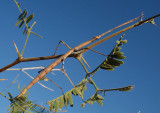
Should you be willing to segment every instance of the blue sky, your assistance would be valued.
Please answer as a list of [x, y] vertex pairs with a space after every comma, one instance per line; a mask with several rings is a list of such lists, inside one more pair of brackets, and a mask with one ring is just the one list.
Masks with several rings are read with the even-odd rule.
[[[160, 10], [159, 6], [160, 2], [158, 0], [146, 1], [139, 0], [131, 1], [127, 1], [123, 0], [119, 1], [114, 0], [110, 1], [102, 0], [46, 0], [48, 1], [40, 0], [24, 0], [26, 1], [19, 0], [22, 9], [27, 8], [28, 12], [35, 15], [34, 20], [37, 22], [33, 29], [34, 32], [43, 36], [43, 38], [41, 39], [32, 35], [30, 37], [27, 46], [23, 55], [23, 58], [41, 56], [48, 56], [53, 54], [58, 43], [61, 39], [71, 47], [73, 47], [116, 26], [140, 15], [143, 10], [144, 18], [150, 17], [154, 15], [159, 14]], [[157, 27], [150, 24], [146, 24], [132, 29], [126, 32], [124, 38], [128, 40], [128, 43], [124, 45], [122, 50], [127, 58], [124, 60], [125, 64], [115, 69], [115, 71], [111, 72], [101, 70], [97, 72], [93, 78], [99, 87], [100, 89], [121, 87], [129, 85], [135, 85], [135, 88], [130, 92], [109, 92], [107, 93], [103, 102], [103, 106], [100, 106], [96, 103], [92, 105], [86, 105], [84, 109], [79, 106], [83, 102], [79, 97], [74, 97], [74, 108], [68, 107], [62, 109], [68, 111], [68, 113], [95, 113], [99, 112], [104, 113], [138, 113], [139, 110], [142, 113], [159, 113], [160, 97], [159, 67], [160, 61], [159, 59], [160, 25], [159, 17], [155, 19]], [[0, 9], [1, 19], [0, 23], [1, 27], [0, 33], [1, 33], [0, 49], [1, 53], [0, 64], [0, 68], [14, 61], [17, 57], [17, 55], [13, 43], [13, 39], [21, 52], [25, 41], [25, 36], [22, 34], [23, 30], [14, 26], [20, 13], [19, 13], [18, 9], [12, 0], [4, 0], [0, 2]], [[49, 91], [36, 84], [28, 91], [30, 92], [29, 99], [37, 101], [37, 103], [45, 105], [48, 100], [53, 99], [62, 94], [61, 91], [54, 85], [48, 82], [41, 82], [56, 91], [53, 92]], [[1, 93], [19, 73], [19, 76], [16, 83], [11, 86], [5, 93], [10, 92], [16, 97], [19, 93], [17, 87], [19, 82], [22, 86], [30, 84], [31, 79], [22, 72], [14, 71], [6, 71], [0, 74], [0, 78], [4, 78], [9, 80], [0, 82], [1, 86], [0, 91]], [[72, 81], [76, 84], [85, 76], [85, 73], [79, 63], [79, 62], [74, 59], [68, 58], [65, 62], [65, 68]], [[105, 58], [105, 57], [89, 51], [83, 56], [91, 67], [90, 71], [100, 64]], [[56, 75], [48, 74], [47, 76], [57, 83], [66, 91], [72, 87], [64, 75], [59, 72], [55, 72]], [[111, 51], [115, 44], [115, 41], [118, 40], [121, 35], [119, 35], [94, 48], [94, 49], [102, 53], [107, 54]], [[15, 66], [13, 68], [44, 66], [48, 66], [54, 60], [44, 60], [46, 61], [41, 61], [22, 63]], [[1, 96], [0, 107], [0, 112], [7, 113], [7, 107], [10, 102]], [[63, 54], [69, 50], [63, 45], [61, 45], [58, 50], [57, 54]], [[86, 93], [86, 100], [93, 92], [92, 87], [88, 86], [88, 89]], [[37, 76], [37, 70], [32, 71], [26, 71], [34, 77]], [[55, 68], [61, 68], [61, 64]]]

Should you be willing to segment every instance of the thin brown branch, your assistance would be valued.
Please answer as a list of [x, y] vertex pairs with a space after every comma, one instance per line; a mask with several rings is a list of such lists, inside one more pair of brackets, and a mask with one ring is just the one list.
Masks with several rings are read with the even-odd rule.
[[18, 74], [8, 87], [7, 87], [1, 92], [5, 92], [8, 88], [12, 86], [12, 83], [13, 85], [19, 76], [19, 74]]
[[19, 63], [20, 63], [19, 57], [18, 59], [17, 59], [13, 62], [4, 67], [0, 69], [0, 72], [2, 72], [11, 67]]
[[[14, 66], [22, 62], [36, 61], [42, 60], [55, 59], [60, 57], [63, 55], [56, 55], [52, 56], [47, 56], [39, 57], [25, 58], [20, 58], [22, 59], [18, 58], [13, 62], [9, 64], [8, 65], [1, 68], [0, 71], [1, 72], [2, 72], [8, 69], [9, 68]], [[72, 54], [67, 57], [75, 57], [75, 54]]]
[[[50, 90], [51, 91], [55, 91], [53, 89], [49, 88], [41, 83], [39, 82], [37, 82], [37, 83], [46, 89]], [[20, 70], [32, 79], [34, 79], [32, 76], [25, 71], [24, 70]]]

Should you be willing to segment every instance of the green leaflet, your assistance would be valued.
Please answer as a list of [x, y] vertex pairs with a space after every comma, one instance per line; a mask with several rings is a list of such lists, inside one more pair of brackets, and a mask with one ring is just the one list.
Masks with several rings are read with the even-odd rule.
[[117, 66], [121, 66], [119, 65], [124, 64], [124, 62], [122, 61], [111, 58], [109, 58], [107, 63], [111, 65]]
[[23, 34], [26, 34], [27, 32], [27, 28], [26, 26], [23, 32]]
[[116, 50], [117, 51], [121, 50], [122, 48], [121, 47], [117, 47]]
[[51, 112], [52, 110], [53, 112], [54, 106], [54, 101], [51, 101], [49, 107]]
[[25, 10], [19, 15], [18, 20], [23, 19], [27, 12], [25, 7]]
[[12, 98], [13, 100], [13, 97], [9, 91], [8, 94], [11, 100]]
[[78, 94], [75, 88], [72, 90], [72, 94], [74, 95], [78, 95]]
[[128, 91], [132, 90], [134, 86], [129, 86], [125, 87], [117, 89], [117, 90], [122, 91]]
[[28, 26], [28, 29], [26, 26], [23, 32], [24, 35], [25, 33], [25, 37], [27, 35], [28, 31], [29, 28], [30, 30], [30, 26]]
[[35, 14], [32, 14], [25, 19], [26, 23], [28, 23], [33, 19], [34, 15]]
[[[33, 19], [34, 15], [32, 14], [23, 20], [19, 26], [20, 29], [25, 22], [27, 23], [30, 22]], [[20, 23], [19, 20], [18, 23], [16, 23], [18, 25]], [[26, 21], [24, 22], [24, 21]]]
[[102, 106], [103, 104], [101, 100], [98, 99], [96, 100], [98, 104]]
[[81, 107], [83, 107], [87, 104], [85, 103], [93, 104], [93, 102], [97, 102], [99, 105], [103, 105], [102, 100], [104, 100], [104, 98], [100, 95], [96, 93], [94, 95], [90, 97], [87, 101], [81, 104]]
[[120, 43], [126, 44], [127, 42], [127, 40], [121, 40]]
[[64, 95], [60, 96], [59, 105], [60, 110], [63, 106], [63, 96]]
[[67, 94], [64, 94], [64, 104], [66, 108], [68, 104], [68, 101]]
[[83, 97], [82, 90], [81, 91], [80, 87], [76, 87], [76, 91], [79, 96], [82, 97]]
[[16, 27], [21, 21], [22, 23], [22, 18], [21, 20], [18, 20], [15, 25]]
[[56, 113], [58, 111], [59, 105], [59, 100], [57, 98], [55, 101], [55, 111], [54, 112]]
[[100, 68], [106, 70], [111, 71], [115, 70], [113, 68], [109, 68], [105, 66], [101, 66]]
[[99, 100], [104, 100], [104, 98], [100, 95], [98, 93], [96, 98], [101, 99]]
[[85, 83], [83, 90], [84, 89], [85, 92], [87, 89], [87, 87]]
[[88, 100], [87, 103], [92, 104], [93, 104], [93, 101], [92, 100]]
[[123, 59], [127, 58], [125, 56], [117, 55], [111, 55], [112, 58]]
[[68, 94], [68, 99], [71, 107], [73, 107], [73, 103], [72, 94], [70, 91]]
[[24, 19], [19, 26], [20, 29], [24, 23]]
[[82, 104], [80, 105], [83, 109], [85, 105], [85, 103], [82, 103]]
[[124, 53], [117, 51], [115, 51], [114, 55], [123, 56]]

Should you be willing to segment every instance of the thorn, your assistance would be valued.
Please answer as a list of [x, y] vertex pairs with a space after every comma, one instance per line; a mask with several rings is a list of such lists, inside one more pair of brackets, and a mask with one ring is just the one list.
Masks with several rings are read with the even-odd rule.
[[0, 79], [0, 81], [9, 80], [7, 79]]
[[21, 57], [21, 56], [16, 45], [14, 41], [13, 41], [15, 48], [19, 58]]
[[141, 17], [141, 21], [143, 21], [143, 17], [144, 15], [142, 10]]
[[90, 68], [90, 67], [83, 57], [81, 57], [85, 64]]

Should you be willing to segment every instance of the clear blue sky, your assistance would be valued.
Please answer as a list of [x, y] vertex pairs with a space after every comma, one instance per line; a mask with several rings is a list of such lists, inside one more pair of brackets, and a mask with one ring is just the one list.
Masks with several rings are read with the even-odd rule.
[[[32, 34], [30, 38], [23, 56], [24, 58], [31, 57], [52, 55], [59, 41], [62, 40], [67, 43], [71, 47], [73, 47], [120, 24], [140, 15], [143, 10], [145, 19], [146, 18], [160, 13], [159, 0], [146, 1], [140, 0], [129, 1], [123, 0], [114, 0], [110, 1], [104, 0], [34, 0], [19, 0], [22, 9], [27, 8], [30, 14], [34, 13], [35, 15], [34, 20], [37, 22], [33, 29], [34, 32], [43, 36], [42, 40]], [[135, 88], [130, 92], [109, 92], [107, 93], [103, 102], [103, 106], [100, 106], [96, 103], [92, 105], [86, 105], [84, 109], [79, 106], [83, 102], [79, 97], [74, 97], [74, 108], [68, 107], [62, 109], [68, 111], [68, 113], [98, 113], [96, 112], [105, 113], [138, 113], [139, 110], [142, 113], [160, 113], [159, 107], [160, 103], [160, 81], [159, 66], [160, 62], [159, 58], [160, 54], [159, 52], [160, 44], [160, 18], [156, 18], [155, 21], [158, 27], [156, 27], [150, 24], [144, 24], [144, 25], [125, 32], [125, 38], [129, 42], [124, 46], [122, 51], [125, 52], [126, 59], [124, 60], [125, 64], [115, 69], [115, 71], [111, 72], [101, 70], [97, 72], [93, 78], [99, 87], [100, 88], [112, 88], [121, 87], [129, 85], [135, 85]], [[21, 52], [25, 41], [25, 36], [22, 34], [23, 30], [14, 26], [17, 20], [19, 13], [18, 9], [12, 0], [1, 0], [0, 5], [0, 37], [1, 35], [0, 46], [1, 55], [0, 58], [0, 68], [10, 63], [15, 60], [17, 56], [13, 43], [13, 39]], [[22, 72], [17, 72], [6, 71], [0, 74], [0, 79], [4, 78], [9, 80], [0, 82], [0, 93], [8, 86], [15, 77], [19, 74], [19, 76], [16, 83], [11, 86], [5, 93], [10, 92], [16, 97], [19, 93], [17, 87], [19, 82], [22, 86], [30, 84], [31, 79]], [[30, 94], [29, 99], [37, 101], [37, 103], [45, 105], [47, 101], [61, 95], [61, 91], [54, 85], [48, 82], [41, 82], [51, 88], [57, 90], [54, 92], [49, 91], [36, 84], [29, 90]], [[69, 59], [65, 61], [65, 67], [68, 74], [75, 84], [79, 82], [85, 75], [85, 73], [79, 63], [74, 59], [69, 58]], [[57, 83], [66, 91], [72, 87], [64, 75], [59, 72], [55, 72], [57, 75], [48, 74], [47, 76]], [[83, 55], [91, 66], [90, 71], [106, 58], [105, 57], [92, 52], [88, 52]], [[115, 41], [119, 39], [120, 35], [109, 40], [94, 48], [96, 50], [102, 53], [106, 54], [110, 52], [114, 45]], [[18, 64], [12, 68], [16, 68], [42, 66], [47, 66], [54, 60], [49, 60], [47, 61], [39, 61]], [[7, 113], [7, 107], [10, 102], [1, 96], [0, 99], [0, 113]], [[64, 45], [61, 45], [57, 54], [62, 54], [68, 50]], [[33, 76], [37, 76], [37, 70], [27, 72]], [[88, 88], [86, 95], [86, 100], [93, 91]], [[60, 68], [61, 64], [56, 67], [56, 68]]]

